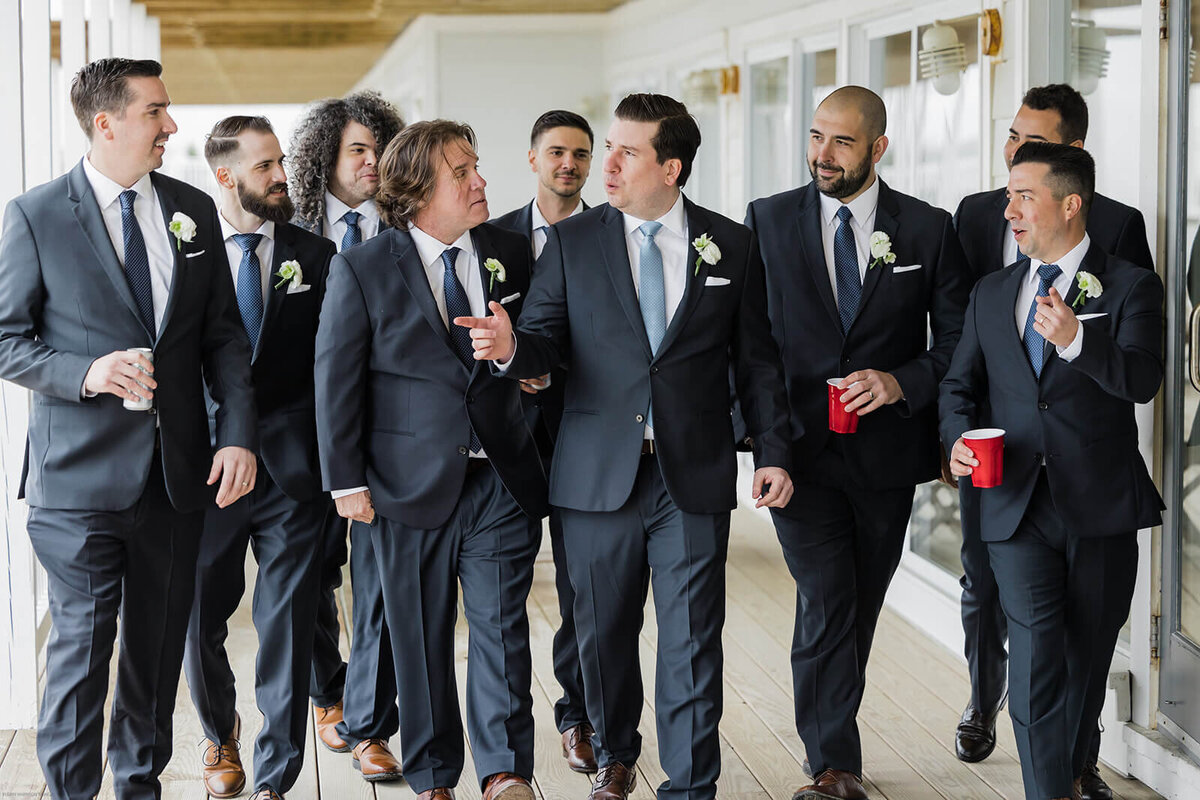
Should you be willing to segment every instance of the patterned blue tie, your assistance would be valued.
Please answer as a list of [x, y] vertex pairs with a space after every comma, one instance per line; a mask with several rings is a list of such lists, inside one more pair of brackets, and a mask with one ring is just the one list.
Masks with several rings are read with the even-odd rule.
[[362, 215], [354, 211], [348, 211], [340, 218], [346, 225], [346, 229], [342, 239], [340, 252], [347, 250], [349, 248], [362, 242], [362, 235], [359, 226], [359, 222], [362, 218]]
[[836, 211], [840, 222], [834, 236], [834, 260], [839, 316], [844, 333], [847, 333], [856, 315], [860, 301], [862, 288], [859, 270], [857, 247], [850, 221], [853, 213], [844, 205]]
[[[453, 323], [455, 317], [472, 316], [472, 311], [464, 288], [458, 278], [455, 268], [456, 259], [461, 248], [451, 247], [443, 251], [441, 257], [444, 267], [443, 282], [444, 298], [450, 336], [454, 351], [469, 372], [474, 368], [473, 348], [469, 330]], [[482, 447], [473, 429], [470, 434], [470, 450], [476, 453]]]
[[119, 196], [121, 207], [124, 253], [124, 267], [127, 280], [136, 302], [141, 319], [153, 338], [156, 336], [151, 277], [148, 256], [144, 239], [134, 212], [134, 202], [138, 196], [135, 190], [124, 190]]
[[[1038, 306], [1035, 298], [1028, 312], [1023, 335], [1023, 340], [1026, 351], [1036, 376], [1040, 379], [1040, 375], [1044, 362], [1046, 341], [1043, 336], [1034, 329], [1034, 321]], [[1040, 281], [1037, 295], [1041, 297], [1047, 297], [1054, 280], [1061, 274], [1061, 270], [1056, 264], [1042, 264], [1037, 271]]]
[[[652, 353], [656, 355], [666, 330], [666, 305], [662, 253], [653, 238], [663, 225], [655, 221], [648, 221], [637, 228], [644, 235], [639, 250], [639, 301], [645, 329]], [[651, 406], [647, 413], [647, 424], [653, 427], [653, 411]]]
[[250, 344], [252, 352], [255, 350], [264, 314], [264, 305], [261, 280], [261, 265], [256, 250], [262, 238], [262, 234], [234, 234], [232, 238], [241, 249], [243, 253], [237, 276], [236, 287], [237, 302]]

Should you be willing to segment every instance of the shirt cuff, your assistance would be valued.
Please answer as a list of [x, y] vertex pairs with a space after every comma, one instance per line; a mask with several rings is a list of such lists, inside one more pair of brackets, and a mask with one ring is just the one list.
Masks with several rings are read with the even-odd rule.
[[508, 359], [502, 362], [498, 361], [493, 362], [498, 374], [503, 375], [506, 373], [515, 356], [517, 344], [514, 336], [514, 347], [513, 352]]
[[1081, 352], [1084, 326], [1079, 322], [1076, 334], [1070, 344], [1065, 347], [1060, 347], [1056, 346], [1056, 352], [1060, 359], [1069, 363], [1079, 356]]
[[369, 490], [367, 486], [361, 486], [353, 488], [338, 490], [334, 490], [330, 492], [332, 499], [336, 500], [344, 497]]

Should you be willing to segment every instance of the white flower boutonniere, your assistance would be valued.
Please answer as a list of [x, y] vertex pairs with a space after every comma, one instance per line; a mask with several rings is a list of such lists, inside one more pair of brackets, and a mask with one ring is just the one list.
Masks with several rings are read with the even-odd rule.
[[710, 265], [716, 265], [722, 257], [721, 251], [716, 243], [707, 234], [703, 234], [692, 242], [692, 245], [698, 253], [698, 257], [695, 263], [695, 268], [694, 275], [698, 275], [699, 269], [702, 263], [707, 263]]
[[1072, 304], [1072, 308], [1081, 308], [1087, 299], [1098, 298], [1103, 294], [1103, 286], [1096, 276], [1088, 272], [1080, 270], [1076, 276], [1076, 282], [1080, 292]]
[[490, 274], [488, 291], [491, 292], [496, 281], [503, 283], [506, 281], [506, 273], [505, 268], [501, 262], [494, 258], [487, 258], [484, 263], [484, 267]]
[[181, 251], [183, 242], [191, 243], [195, 236], [197, 229], [196, 223], [188, 216], [180, 212], [176, 212], [169, 223], [168, 228], [171, 233], [175, 236], [177, 249]]
[[298, 261], [294, 260], [290, 260], [282, 263], [280, 269], [274, 274], [281, 279], [274, 287], [278, 289], [290, 281], [293, 287], [299, 287], [303, 282], [303, 274], [302, 269]]
[[896, 260], [896, 256], [892, 251], [891, 240], [887, 233], [880, 231], [874, 231], [869, 238], [870, 252], [872, 260], [868, 268], [872, 269], [882, 264], [893, 264]]

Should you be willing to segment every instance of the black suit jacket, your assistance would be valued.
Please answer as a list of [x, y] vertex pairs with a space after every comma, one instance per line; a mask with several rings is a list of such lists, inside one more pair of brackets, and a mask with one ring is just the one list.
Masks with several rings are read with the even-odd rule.
[[[984, 277], [973, 290], [961, 340], [940, 392], [941, 433], [947, 452], [965, 431], [978, 427], [1005, 428], [1003, 485], [981, 491], [982, 539], [996, 542], [1011, 537], [1024, 515], [1044, 457], [1051, 493], [1063, 522], [1074, 535], [1085, 537], [1126, 533], [1161, 523], [1162, 502], [1139, 453], [1134, 404], [1148, 402], [1156, 395], [1163, 376], [1163, 286], [1157, 274], [1110, 255], [1093, 242], [1080, 267], [1098, 277], [1104, 291], [1077, 310], [1078, 315], [1100, 315], [1085, 320], [1081, 354], [1069, 363], [1059, 359], [1051, 345], [1039, 380], [1035, 377], [1014, 319], [1019, 284], [1028, 276], [1025, 260]], [[1080, 291], [1075, 285], [1064, 300], [1074, 303]]]
[[761, 261], [753, 235], [743, 226], [685, 200], [689, 240], [707, 233], [723, 252], [718, 264], [693, 266], [699, 255], [689, 247], [686, 289], [656, 354], [652, 356], [632, 278], [621, 211], [605, 204], [551, 227], [517, 333], [517, 351], [507, 372], [513, 377], [538, 376], [559, 364], [566, 364], [565, 407], [551, 473], [551, 502], [556, 506], [587, 511], [613, 511], [628, 499], [639, 467], [646, 414], [652, 400], [658, 463], [671, 499], [686, 513], [723, 513], [734, 507], [736, 466], [729, 400], [730, 362], [749, 430], [755, 438], [756, 464], [790, 469], [787, 417], [778, 353], [769, 333]]
[[[248, 342], [240, 318], [215, 206], [203, 191], [155, 172], [150, 177], [161, 207], [164, 231], [175, 212], [187, 214], [198, 226], [193, 241], [172, 247], [174, 266], [166, 308], [156, 338], [145, 328], [81, 162], [66, 174], [27, 192], [9, 203], [0, 240], [0, 377], [33, 390], [22, 492], [32, 507], [84, 510], [118, 510], [130, 507], [141, 495], [148, 480], [156, 438], [160, 439], [165, 482], [172, 503], [179, 511], [196, 511], [213, 502], [217, 488], [206, 486], [212, 457], [202, 381], [223, 406], [215, 418], [216, 446], [257, 447]], [[156, 388], [153, 413], [125, 411], [120, 398], [107, 394], [85, 399], [80, 396], [86, 373], [95, 358], [132, 347], [153, 347]]]
[[[454, 352], [415, 245], [409, 232], [391, 229], [333, 258], [316, 341], [316, 418], [323, 482], [328, 491], [367, 485], [380, 515], [416, 528], [431, 529], [443, 526], [458, 502], [465, 479], [472, 427], [506, 488], [526, 513], [536, 518], [547, 514], [546, 483], [537, 449], [524, 418], [518, 384], [493, 376], [484, 361], [467, 369]], [[471, 231], [489, 301], [518, 296], [504, 304], [513, 318], [518, 317], [530, 284], [528, 240], [485, 223]], [[486, 258], [496, 258], [506, 267], [506, 280], [488, 288], [490, 274], [481, 267]]]
[[782, 353], [795, 440], [793, 460], [800, 475], [830, 443], [826, 380], [869, 368], [890, 372], [898, 381], [906, 399], [862, 417], [856, 433], [839, 437], [842, 452], [853, 473], [865, 488], [900, 488], [931, 480], [939, 475], [936, 389], [947, 368], [959, 335], [971, 280], [949, 213], [891, 189], [881, 180], [875, 228], [890, 235], [896, 262], [867, 269], [858, 313], [847, 333], [843, 333], [824, 255], [819, 194], [815, 183], [750, 203], [746, 223], [758, 233], [765, 264], [772, 331]]
[[[954, 215], [954, 225], [975, 279], [1004, 268], [1003, 245], [1010, 227], [1004, 215], [1007, 204], [1006, 187], [967, 196], [960, 203]], [[1153, 257], [1149, 248], [1144, 220], [1139, 210], [1096, 193], [1087, 220], [1087, 231], [1093, 245], [1108, 254], [1115, 255], [1140, 267], [1154, 270]]]

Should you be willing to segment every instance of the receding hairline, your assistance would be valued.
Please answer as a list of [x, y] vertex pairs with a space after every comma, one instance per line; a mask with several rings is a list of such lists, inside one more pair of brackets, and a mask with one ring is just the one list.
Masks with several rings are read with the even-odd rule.
[[817, 112], [829, 105], [829, 109], [852, 109], [858, 112], [862, 118], [864, 128], [872, 140], [885, 135], [887, 121], [886, 108], [882, 99], [874, 92], [864, 87], [853, 85], [849, 85], [833, 90], [817, 107]]

